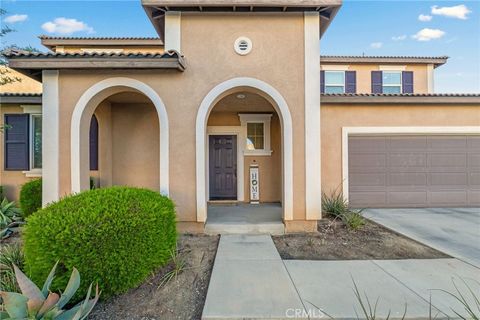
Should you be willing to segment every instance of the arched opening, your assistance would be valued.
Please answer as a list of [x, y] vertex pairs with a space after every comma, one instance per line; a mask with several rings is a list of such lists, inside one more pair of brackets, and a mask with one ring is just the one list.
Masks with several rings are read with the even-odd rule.
[[[88, 189], [90, 185], [90, 177], [94, 177], [96, 186], [104, 187], [114, 185], [124, 185], [148, 188], [168, 195], [168, 123], [165, 107], [155, 91], [146, 85], [136, 80], [125, 78], [111, 78], [98, 83], [87, 90], [81, 97], [76, 106], [72, 117], [71, 134], [71, 162], [72, 192], [77, 192]], [[92, 157], [92, 119], [96, 119], [98, 123], [98, 164], [96, 172], [92, 172], [92, 163], [96, 163]]]
[[[279, 219], [292, 220], [292, 156], [292, 123], [288, 107], [284, 99], [274, 88], [259, 80], [250, 78], [236, 78], [217, 85], [204, 99], [197, 115], [196, 131], [197, 137], [197, 220], [203, 222], [207, 221], [207, 203], [217, 201], [235, 201], [241, 203], [259, 202], [260, 204], [273, 203], [279, 204]], [[251, 194], [250, 175], [258, 172], [259, 186], [256, 194]], [[251, 206], [252, 211], [259, 208]]]

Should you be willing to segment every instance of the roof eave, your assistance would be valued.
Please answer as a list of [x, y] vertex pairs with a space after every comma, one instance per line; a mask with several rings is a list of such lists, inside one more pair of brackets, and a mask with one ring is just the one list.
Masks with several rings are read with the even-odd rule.
[[176, 58], [125, 58], [106, 57], [70, 58], [36, 58], [9, 58], [9, 67], [38, 81], [42, 81], [42, 70], [88, 70], [111, 69], [134, 70], [169, 69], [177, 70], [181, 72], [185, 71], [185, 62], [182, 57]]
[[42, 102], [42, 95], [40, 94], [17, 94], [19, 95], [13, 94], [0, 94], [0, 104], [41, 104]]
[[364, 64], [371, 63], [378, 64], [376, 63], [393, 64], [433, 64], [435, 68], [436, 68], [446, 63], [448, 59], [446, 56], [442, 57], [381, 57], [343, 56], [320, 56], [320, 63], [351, 63]]
[[470, 94], [461, 94], [457, 95], [453, 94], [449, 95], [435, 95], [430, 95], [356, 95], [321, 95], [321, 104], [392, 104], [396, 105], [415, 104], [437, 105], [442, 104], [475, 104], [480, 106], [480, 95]]

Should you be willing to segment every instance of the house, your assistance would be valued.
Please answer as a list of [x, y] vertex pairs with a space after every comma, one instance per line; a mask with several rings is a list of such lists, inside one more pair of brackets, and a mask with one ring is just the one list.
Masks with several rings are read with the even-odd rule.
[[[447, 57], [414, 57], [320, 56], [319, 40], [341, 6], [340, 0], [227, 0], [142, 0], [143, 6], [160, 38], [81, 38], [41, 37], [42, 43], [52, 51], [48, 53], [12, 53], [9, 57], [10, 67], [42, 83], [42, 153], [43, 201], [45, 205], [66, 195], [88, 189], [91, 176], [99, 186], [128, 185], [150, 188], [169, 195], [176, 203], [180, 231], [203, 232], [211, 203], [240, 202], [280, 203], [282, 221], [286, 232], [312, 231], [321, 217], [321, 193], [338, 189], [353, 206], [380, 207], [480, 206], [480, 94], [437, 94], [433, 92], [434, 70], [447, 62]], [[2, 183], [15, 195], [19, 184], [31, 174], [40, 172], [35, 165], [35, 144], [30, 138], [35, 130], [35, 118], [24, 116], [24, 112], [36, 114], [40, 111], [21, 106], [33, 104], [33, 96], [2, 94], [2, 119], [14, 127], [3, 134], [2, 151], [5, 158], [1, 173]]]

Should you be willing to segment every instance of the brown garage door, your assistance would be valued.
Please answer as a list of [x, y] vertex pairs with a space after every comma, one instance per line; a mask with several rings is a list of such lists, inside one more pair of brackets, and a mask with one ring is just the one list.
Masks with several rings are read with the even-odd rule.
[[480, 206], [480, 136], [449, 136], [445, 135], [401, 136], [396, 136], [353, 136], [348, 139], [349, 200], [351, 205], [357, 207], [447, 207]]

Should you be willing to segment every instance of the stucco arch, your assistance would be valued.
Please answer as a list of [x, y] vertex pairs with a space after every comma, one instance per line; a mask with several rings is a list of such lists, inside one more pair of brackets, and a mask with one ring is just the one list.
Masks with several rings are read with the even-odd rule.
[[244, 77], [238, 77], [223, 82], [214, 87], [205, 97], [201, 103], [197, 114], [196, 123], [196, 188], [197, 222], [205, 222], [207, 217], [206, 180], [206, 145], [207, 141], [206, 136], [207, 123], [210, 112], [219, 100], [236, 90], [249, 90], [262, 96], [270, 102], [277, 112], [281, 121], [282, 133], [282, 158], [283, 204], [282, 202], [284, 220], [293, 220], [293, 135], [292, 121], [289, 108], [284, 98], [274, 87], [263, 81], [254, 78]]
[[78, 101], [72, 114], [71, 129], [71, 187], [73, 193], [88, 189], [89, 184], [88, 177], [88, 163], [87, 152], [81, 152], [87, 148], [87, 143], [86, 139], [82, 138], [82, 132], [87, 132], [89, 123], [86, 119], [90, 119], [99, 103], [108, 97], [118, 92], [135, 91], [143, 94], [150, 99], [156, 109], [159, 121], [160, 144], [159, 169], [159, 190], [162, 194], [169, 195], [169, 123], [166, 108], [162, 100], [155, 90], [146, 84], [138, 80], [124, 77], [115, 77], [103, 80], [93, 85], [84, 92]]

